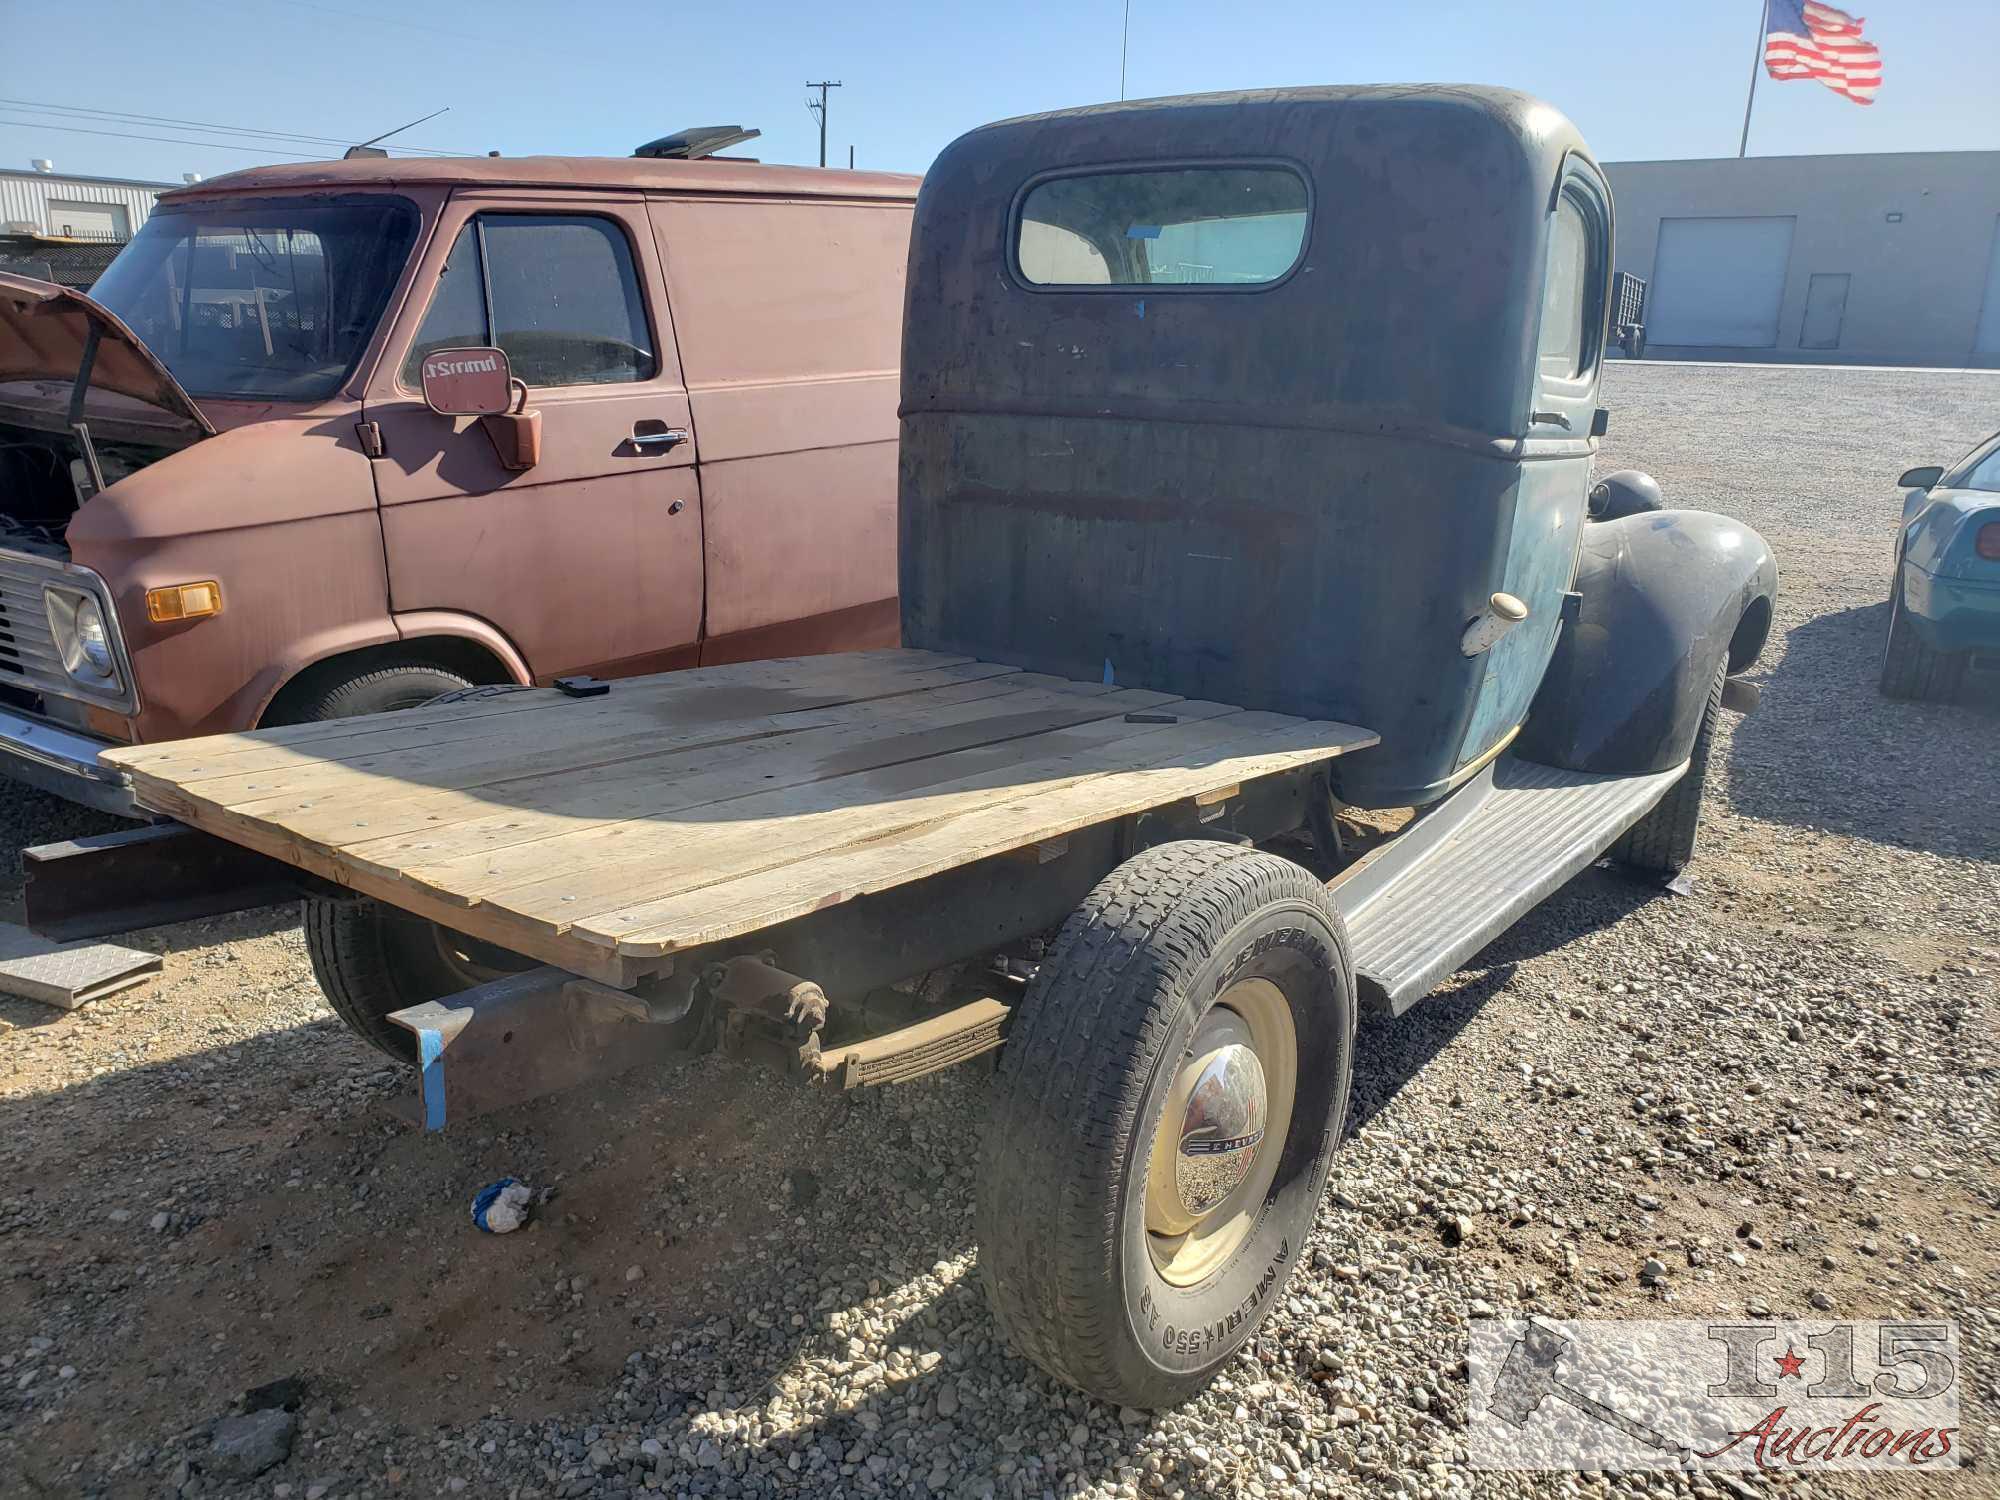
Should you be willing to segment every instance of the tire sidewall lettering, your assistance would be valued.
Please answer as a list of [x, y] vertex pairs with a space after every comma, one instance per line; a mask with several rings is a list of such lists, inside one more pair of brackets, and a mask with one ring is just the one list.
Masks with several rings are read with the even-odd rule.
[[[1246, 977], [1269, 977], [1286, 996], [1300, 1037], [1300, 1073], [1293, 1116], [1277, 1184], [1235, 1256], [1200, 1286], [1182, 1289], [1160, 1279], [1144, 1243], [1144, 1166], [1126, 1187], [1128, 1229], [1123, 1257], [1128, 1323], [1149, 1365], [1176, 1374], [1213, 1366], [1249, 1339], [1286, 1283], [1314, 1215], [1346, 1108], [1352, 1014], [1334, 999], [1343, 988], [1352, 1007], [1351, 979], [1334, 933], [1322, 929], [1321, 913], [1297, 900], [1279, 900], [1248, 918], [1219, 945], [1185, 991], [1142, 1109], [1149, 1142], [1173, 1067], [1200, 1019], [1228, 987]], [[1338, 1058], [1336, 1070], [1323, 1065]]]

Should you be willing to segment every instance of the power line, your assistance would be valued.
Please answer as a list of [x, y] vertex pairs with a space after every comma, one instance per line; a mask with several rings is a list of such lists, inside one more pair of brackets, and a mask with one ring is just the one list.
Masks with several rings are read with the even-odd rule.
[[[21, 110], [43, 111], [100, 122], [189, 127], [205, 131], [274, 140], [279, 139], [344, 147], [353, 144], [351, 140], [294, 132], [223, 125], [186, 119], [96, 108], [86, 108], [15, 99], [0, 98], [0, 106]], [[472, 155], [468, 152], [411, 145], [398, 145], [399, 150], [449, 156]]]
[[235, 142], [193, 140], [184, 138], [90, 129], [78, 126], [55, 125], [39, 121], [0, 118], [0, 124], [23, 128], [176, 144], [220, 150], [233, 150], [259, 154], [287, 157], [307, 161], [324, 159], [324, 153], [309, 153], [254, 146]]

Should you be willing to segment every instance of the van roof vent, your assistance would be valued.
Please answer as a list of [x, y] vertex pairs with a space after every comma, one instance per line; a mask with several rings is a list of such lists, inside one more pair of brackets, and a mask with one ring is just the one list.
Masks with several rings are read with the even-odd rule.
[[716, 152], [755, 138], [762, 134], [759, 130], [730, 125], [688, 128], [656, 139], [634, 150], [633, 157], [644, 158], [690, 160], [705, 158]]

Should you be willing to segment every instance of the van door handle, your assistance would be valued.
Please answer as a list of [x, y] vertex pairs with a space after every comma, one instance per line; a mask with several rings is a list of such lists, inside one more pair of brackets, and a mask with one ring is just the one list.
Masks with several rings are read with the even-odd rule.
[[634, 448], [644, 452], [653, 450], [667, 451], [690, 440], [691, 434], [687, 428], [671, 427], [656, 419], [641, 419], [635, 423], [630, 439]]

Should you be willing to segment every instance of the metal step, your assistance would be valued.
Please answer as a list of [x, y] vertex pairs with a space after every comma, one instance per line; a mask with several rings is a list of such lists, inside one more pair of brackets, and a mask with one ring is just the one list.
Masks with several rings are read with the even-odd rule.
[[1594, 775], [1503, 757], [1403, 833], [1337, 878], [1333, 892], [1348, 924], [1362, 1001], [1399, 1015], [1546, 897], [1592, 863], [1685, 773], [1685, 764], [1664, 772], [1634, 777]]

